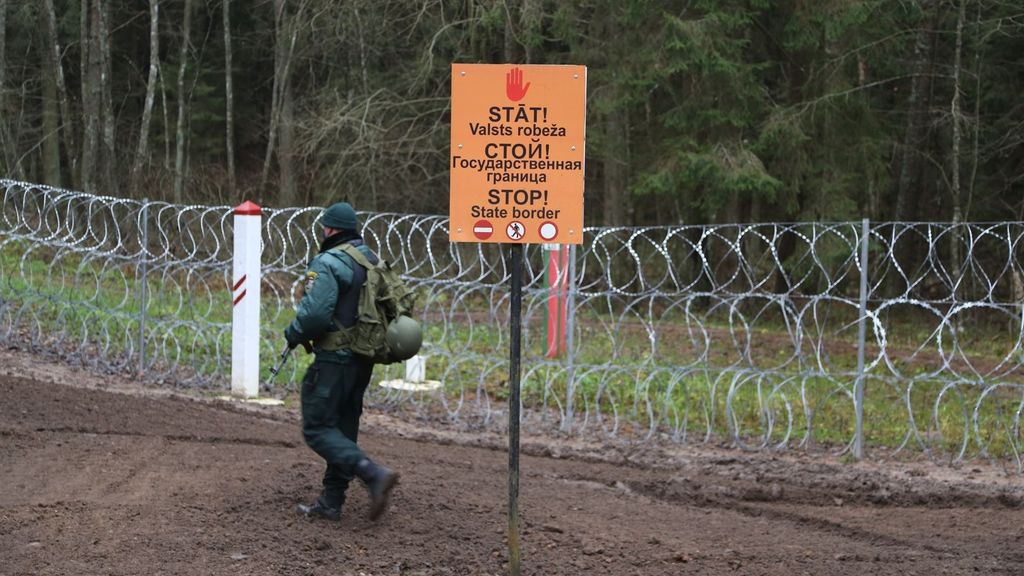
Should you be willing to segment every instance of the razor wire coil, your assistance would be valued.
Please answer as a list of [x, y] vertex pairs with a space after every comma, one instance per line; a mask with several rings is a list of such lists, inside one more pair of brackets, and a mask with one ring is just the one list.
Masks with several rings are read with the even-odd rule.
[[[829, 448], [848, 451], [853, 443], [854, 383], [862, 378], [868, 397], [862, 406], [869, 440], [898, 451], [910, 447], [957, 461], [973, 456], [1004, 459], [1021, 470], [1024, 342], [1024, 283], [1020, 258], [1024, 223], [872, 223], [865, 240], [858, 221], [585, 228], [583, 244], [571, 251], [571, 273], [562, 310], [553, 309], [544, 247], [527, 245], [523, 303], [524, 401], [536, 416], [569, 432], [704, 442], [719, 438], [744, 449]], [[230, 370], [230, 303], [233, 209], [226, 206], [183, 205], [94, 195], [0, 179], [0, 341], [61, 354], [100, 371], [142, 373], [148, 378], [196, 388], [222, 388]], [[469, 425], [491, 425], [505, 417], [509, 301], [507, 256], [497, 244], [449, 243], [447, 217], [390, 213], [360, 213], [365, 242], [396, 266], [419, 291], [429, 377], [444, 384], [437, 392], [414, 392], [376, 388], [372, 399], [382, 405], [403, 406]], [[318, 249], [318, 207], [263, 208], [262, 357], [275, 358], [306, 264]], [[551, 358], [545, 328], [553, 313], [568, 319], [572, 345]], [[288, 391], [300, 375], [299, 362], [292, 362], [268, 392]], [[864, 369], [856, 371], [857, 322], [866, 322]], [[377, 379], [400, 377], [401, 365], [377, 368]], [[867, 274], [866, 309], [860, 307], [860, 275]], [[863, 263], [859, 251], [866, 240], [869, 256]], [[145, 309], [138, 295], [145, 284]]]

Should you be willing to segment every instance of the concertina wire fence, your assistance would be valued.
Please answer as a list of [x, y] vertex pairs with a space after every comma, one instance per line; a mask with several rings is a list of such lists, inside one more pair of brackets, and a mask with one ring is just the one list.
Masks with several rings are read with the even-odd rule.
[[[1024, 223], [869, 223], [865, 222], [737, 224], [586, 229], [583, 244], [568, 251], [567, 349], [550, 358], [545, 332], [552, 296], [545, 279], [545, 248], [527, 245], [523, 300], [523, 394], [525, 430], [544, 426], [575, 434], [607, 434], [635, 440], [722, 442], [745, 449], [819, 448], [837, 454], [861, 451], [924, 453], [954, 463], [975, 457], [989, 458], [1021, 470], [1022, 360], [1021, 251]], [[51, 353], [102, 372], [117, 372], [189, 388], [224, 389], [230, 377], [232, 208], [107, 197], [0, 179], [0, 339], [6, 346]], [[420, 294], [419, 314], [425, 325], [426, 377], [443, 385], [429, 392], [373, 387], [372, 403], [472, 427], [503, 424], [507, 408], [509, 293], [508, 254], [497, 244], [449, 243], [447, 217], [384, 213], [360, 213], [365, 241], [399, 268]], [[299, 356], [270, 384], [265, 376], [283, 346], [282, 330], [294, 315], [294, 292], [318, 243], [320, 207], [263, 209], [262, 355], [265, 393], [279, 395], [293, 391], [309, 358]], [[402, 365], [378, 366], [374, 380], [402, 378]]]

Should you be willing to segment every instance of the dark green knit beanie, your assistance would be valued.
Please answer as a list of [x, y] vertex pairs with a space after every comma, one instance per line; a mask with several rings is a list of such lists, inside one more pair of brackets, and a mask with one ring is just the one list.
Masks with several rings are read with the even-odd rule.
[[322, 225], [339, 230], [358, 231], [358, 220], [355, 211], [349, 203], [345, 202], [340, 202], [332, 205], [325, 210], [322, 215], [321, 220]]

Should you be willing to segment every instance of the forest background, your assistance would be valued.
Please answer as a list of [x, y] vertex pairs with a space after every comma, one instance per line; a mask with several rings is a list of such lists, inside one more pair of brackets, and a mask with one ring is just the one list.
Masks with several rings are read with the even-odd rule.
[[206, 204], [254, 200], [268, 206], [320, 205], [346, 198], [362, 210], [447, 214], [450, 66], [454, 62], [588, 65], [586, 217], [589, 226], [808, 220], [967, 221], [1024, 220], [1024, 0], [344, 0], [0, 0], [0, 175], [106, 195]]

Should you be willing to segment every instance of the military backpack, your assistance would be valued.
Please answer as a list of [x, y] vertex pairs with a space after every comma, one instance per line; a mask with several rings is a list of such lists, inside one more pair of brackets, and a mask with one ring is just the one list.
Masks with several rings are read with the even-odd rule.
[[417, 295], [391, 266], [389, 262], [381, 259], [375, 265], [357, 248], [351, 244], [345, 243], [331, 249], [347, 254], [360, 266], [366, 270], [366, 278], [359, 295], [355, 325], [348, 327], [340, 327], [339, 331], [327, 334], [326, 342], [317, 344], [329, 349], [339, 349], [346, 348], [379, 364], [388, 364], [409, 359], [419, 351], [422, 341], [422, 330], [420, 325], [412, 316]]

